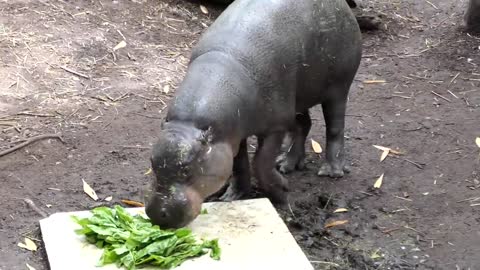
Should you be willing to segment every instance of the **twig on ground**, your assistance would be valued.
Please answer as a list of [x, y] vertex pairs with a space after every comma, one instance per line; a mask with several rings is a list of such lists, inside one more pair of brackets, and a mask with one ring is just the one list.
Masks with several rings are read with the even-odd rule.
[[454, 94], [454, 93], [449, 90], [446, 91], [451, 94], [451, 95], [457, 99], [459, 99], [459, 97]]
[[434, 8], [434, 9], [439, 10], [439, 8], [431, 2], [427, 0], [425, 1]]
[[148, 115], [143, 114], [134, 112], [133, 114], [141, 116], [148, 118], [155, 119], [162, 119], [164, 118], [160, 117]]
[[450, 87], [452, 83], [456, 80], [461, 73], [459, 71], [452, 79], [449, 84], [448, 87]]
[[383, 230], [382, 233], [389, 234], [392, 232], [396, 231], [401, 229], [401, 227], [395, 227], [397, 228], [386, 229], [388, 230]]
[[418, 163], [405, 158], [400, 157], [392, 155], [392, 157], [400, 159], [405, 161], [415, 166], [420, 169], [424, 169], [424, 165]]
[[441, 98], [449, 102], [451, 102], [451, 100], [433, 91], [430, 92], [435, 95], [436, 95], [436, 96]]
[[323, 210], [325, 210], [330, 202], [333, 195], [333, 193], [331, 193], [325, 205], [324, 206]]
[[336, 263], [324, 261], [310, 261], [310, 263], [315, 264], [324, 264], [336, 267], [340, 267], [340, 265]]
[[59, 139], [63, 144], [64, 142], [64, 141], [60, 134], [45, 134], [43, 135], [41, 135], [29, 138], [28, 140], [23, 143], [17, 145], [13, 147], [6, 150], [0, 152], [0, 157], [7, 155], [16, 151], [35, 142], [40, 140], [54, 138]]
[[28, 206], [33, 210], [43, 217], [43, 218], [47, 218], [48, 216], [48, 214], [44, 211], [42, 210], [37, 206], [35, 204], [31, 199], [26, 198], [22, 200], [28, 205], [26, 206]]
[[75, 75], [86, 79], [90, 79], [90, 77], [89, 76], [84, 74], [71, 69], [65, 66], [60, 66], [60, 68], [70, 73]]
[[469, 201], [467, 202], [473, 202], [479, 200], [480, 200], [480, 197], [474, 197], [466, 199], [465, 199], [458, 201], [456, 202], [458, 203], [465, 202]]
[[294, 219], [296, 219], [296, 215], [294, 213], [290, 203], [288, 203], [288, 206], [291, 213]]
[[374, 196], [374, 194], [368, 192], [362, 191], [358, 191], [358, 192], [368, 196]]
[[394, 195], [395, 198], [401, 199], [407, 201], [412, 202], [413, 200], [406, 198], [405, 198], [398, 196]]
[[43, 114], [28, 112], [20, 112], [15, 115], [18, 115], [27, 116], [44, 117], [55, 117], [55, 115], [49, 114]]
[[125, 145], [121, 145], [122, 148], [131, 149], [146, 149], [144, 150], [152, 149], [150, 147], [140, 146]]
[[411, 230], [421, 235], [425, 235], [425, 234], [413, 228], [406, 225], [405, 224], [404, 228], [407, 229]]

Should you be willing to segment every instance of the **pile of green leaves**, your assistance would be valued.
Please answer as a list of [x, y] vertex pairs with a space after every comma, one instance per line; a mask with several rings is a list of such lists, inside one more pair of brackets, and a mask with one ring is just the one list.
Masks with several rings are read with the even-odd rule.
[[202, 240], [201, 242], [197, 241], [191, 231], [187, 228], [164, 230], [160, 229], [159, 226], [153, 225], [150, 220], [140, 215], [132, 216], [123, 208], [117, 205], [113, 208], [103, 207], [99, 207], [92, 210], [92, 217], [85, 218], [71, 217], [83, 228], [76, 230], [76, 233], [85, 236], [87, 241], [104, 250], [99, 262], [99, 266], [116, 263], [117, 267], [124, 267], [129, 270], [134, 270], [137, 266], [152, 265], [157, 266], [162, 269], [170, 269], [179, 266], [188, 259], [201, 256], [207, 253], [211, 250], [210, 255], [214, 260], [220, 260], [220, 249], [218, 243], [218, 239], [208, 241]]

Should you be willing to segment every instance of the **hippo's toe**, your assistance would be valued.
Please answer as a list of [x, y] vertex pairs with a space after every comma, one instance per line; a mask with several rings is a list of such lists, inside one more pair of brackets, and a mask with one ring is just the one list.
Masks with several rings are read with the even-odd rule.
[[350, 172], [350, 168], [347, 166], [340, 166], [340, 168], [337, 167], [335, 168], [328, 163], [324, 163], [319, 170], [317, 174], [319, 176], [326, 176], [332, 178], [341, 178], [343, 177], [345, 173], [349, 173]]

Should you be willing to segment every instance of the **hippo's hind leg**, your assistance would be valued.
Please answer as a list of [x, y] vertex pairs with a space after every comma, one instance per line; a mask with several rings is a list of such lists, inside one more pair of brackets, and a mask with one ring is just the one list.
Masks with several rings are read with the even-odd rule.
[[225, 201], [231, 201], [240, 199], [249, 193], [251, 188], [250, 170], [248, 154], [247, 149], [247, 140], [245, 139], [241, 141], [238, 154], [234, 159], [233, 166], [233, 171], [232, 175], [230, 179], [230, 183], [227, 189], [224, 194], [220, 198], [220, 200]]
[[291, 133], [292, 139], [291, 145], [287, 151], [279, 161], [278, 164], [278, 168], [280, 172], [286, 174], [296, 169], [302, 170], [305, 166], [304, 160], [305, 156], [305, 144], [307, 136], [310, 130], [312, 124], [309, 112], [307, 109], [304, 113], [297, 113], [296, 117], [296, 121], [294, 129]]
[[286, 179], [277, 171], [275, 159], [281, 149], [282, 141], [285, 135], [285, 132], [278, 132], [267, 135], [261, 138], [254, 159], [254, 172], [260, 188], [274, 204], [285, 204], [287, 200], [288, 184]]
[[322, 106], [326, 127], [326, 162], [321, 167], [318, 173], [319, 176], [328, 176], [334, 178], [339, 178], [344, 176], [344, 172], [348, 174], [349, 170], [345, 163], [344, 136], [345, 116], [347, 100], [350, 84], [341, 84], [343, 85], [333, 87], [328, 90], [331, 93], [335, 93], [334, 98], [325, 101]]

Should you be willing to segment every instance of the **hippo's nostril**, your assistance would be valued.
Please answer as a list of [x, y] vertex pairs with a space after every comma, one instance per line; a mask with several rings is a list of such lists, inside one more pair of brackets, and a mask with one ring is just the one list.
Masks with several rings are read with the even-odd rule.
[[164, 209], [163, 208], [160, 212], [160, 213], [159, 217], [163, 219], [166, 219], [168, 216], [167, 211]]

